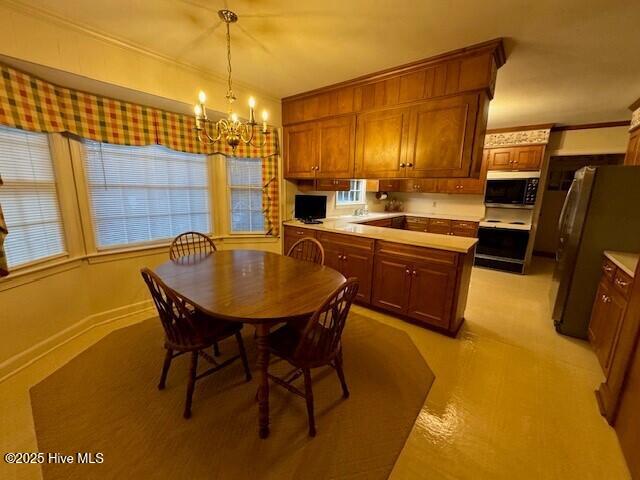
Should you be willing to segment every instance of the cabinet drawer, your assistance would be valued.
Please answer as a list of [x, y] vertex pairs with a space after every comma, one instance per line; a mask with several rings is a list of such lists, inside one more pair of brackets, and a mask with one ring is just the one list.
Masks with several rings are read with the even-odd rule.
[[451, 230], [451, 234], [455, 236], [474, 238], [477, 236], [477, 230], [475, 229], [461, 228], [452, 228]]
[[317, 179], [316, 182], [315, 189], [318, 191], [346, 191], [350, 190], [350, 180], [324, 179]]
[[458, 254], [454, 252], [414, 246], [383, 241], [376, 241], [376, 254], [390, 256], [400, 257], [409, 262], [416, 261], [424, 261], [436, 263], [444, 265], [457, 265], [458, 258]]
[[438, 226], [450, 228], [452, 224], [452, 221], [447, 219], [441, 219], [431, 218], [429, 221], [429, 225], [432, 226]]
[[426, 224], [430, 223], [429, 222], [429, 218], [425, 217], [419, 217], [407, 216], [406, 219], [407, 223]]
[[314, 230], [302, 227], [285, 226], [284, 230], [285, 236], [299, 237], [300, 238], [307, 237], [311, 237], [316, 238], [316, 231]]
[[629, 294], [631, 289], [633, 278], [628, 275], [620, 269], [617, 269], [614, 276], [613, 283], [616, 289], [625, 296], [625, 299]]
[[602, 268], [603, 273], [608, 279], [613, 280], [617, 268], [615, 264], [607, 258], [605, 257], [603, 261]]
[[338, 245], [343, 245], [351, 248], [355, 248], [365, 250], [371, 252], [374, 250], [374, 246], [375, 240], [351, 235], [331, 233], [329, 232], [318, 232], [317, 239], [322, 243], [332, 243]]
[[469, 229], [474, 230], [478, 228], [478, 223], [476, 222], [466, 221], [456, 220], [452, 220], [451, 223], [451, 227], [457, 229]]

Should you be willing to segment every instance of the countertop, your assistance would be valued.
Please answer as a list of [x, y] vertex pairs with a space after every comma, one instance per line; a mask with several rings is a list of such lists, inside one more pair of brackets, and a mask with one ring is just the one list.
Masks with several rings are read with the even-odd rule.
[[640, 254], [634, 253], [625, 252], [609, 251], [605, 251], [604, 255], [626, 273], [632, 277], [634, 277], [636, 269], [640, 256]]
[[479, 221], [477, 217], [458, 217], [450, 215], [414, 214], [407, 212], [386, 213], [371, 213], [365, 216], [354, 216], [332, 217], [323, 220], [323, 224], [305, 224], [297, 220], [284, 221], [284, 225], [301, 227], [315, 230], [346, 234], [386, 241], [462, 253], [466, 253], [474, 247], [478, 240], [474, 238], [419, 232], [366, 225], [361, 223], [387, 218], [402, 216], [417, 216], [433, 218], [442, 218], [471, 221]]

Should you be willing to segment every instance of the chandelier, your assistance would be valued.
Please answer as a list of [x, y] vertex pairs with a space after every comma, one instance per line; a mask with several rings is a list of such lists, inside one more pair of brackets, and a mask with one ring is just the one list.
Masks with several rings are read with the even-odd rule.
[[229, 105], [227, 118], [214, 121], [207, 118], [205, 103], [206, 96], [203, 90], [199, 92], [198, 104], [194, 108], [196, 125], [195, 129], [199, 141], [204, 144], [212, 144], [223, 139], [235, 151], [236, 147], [241, 143], [259, 148], [266, 143], [268, 132], [267, 124], [268, 114], [267, 110], [262, 110], [262, 128], [263, 138], [260, 144], [255, 143], [256, 131], [260, 129], [255, 119], [255, 107], [256, 103], [253, 97], [249, 97], [249, 118], [247, 122], [241, 122], [233, 109], [233, 104], [236, 98], [233, 92], [232, 83], [231, 50], [230, 24], [237, 22], [238, 16], [230, 10], [219, 10], [218, 14], [220, 18], [226, 25], [227, 57], [228, 87], [226, 98]]

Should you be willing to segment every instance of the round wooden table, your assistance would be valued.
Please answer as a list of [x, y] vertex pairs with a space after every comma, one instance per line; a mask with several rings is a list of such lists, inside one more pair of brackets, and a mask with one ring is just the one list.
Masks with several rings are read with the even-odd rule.
[[166, 285], [203, 312], [217, 318], [256, 325], [257, 334], [256, 341], [258, 351], [257, 364], [260, 371], [260, 382], [257, 395], [259, 406], [259, 431], [261, 439], [269, 436], [269, 397], [268, 366], [269, 362], [268, 335], [271, 327], [280, 322], [309, 317], [332, 292], [346, 281], [343, 275], [330, 268], [268, 252], [249, 250], [227, 250], [205, 255], [192, 255], [164, 263], [153, 270]]

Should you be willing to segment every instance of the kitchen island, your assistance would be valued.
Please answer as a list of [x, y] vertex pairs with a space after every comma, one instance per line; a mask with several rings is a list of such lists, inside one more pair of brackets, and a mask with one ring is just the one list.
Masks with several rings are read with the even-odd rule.
[[[463, 322], [471, 271], [477, 239], [469, 236], [457, 236], [449, 226], [446, 233], [431, 233], [407, 229], [393, 223], [393, 219], [408, 217], [433, 219], [439, 217], [432, 214], [420, 216], [399, 212], [327, 219], [321, 224], [307, 224], [294, 220], [284, 222], [284, 253], [300, 238], [309, 237], [315, 238], [323, 245], [325, 252], [325, 265], [340, 271], [347, 277], [357, 277], [361, 282], [357, 299], [358, 303], [393, 314], [406, 320], [455, 336]], [[475, 223], [477, 218], [458, 218], [441, 220]], [[378, 226], [383, 219], [386, 226]]]

